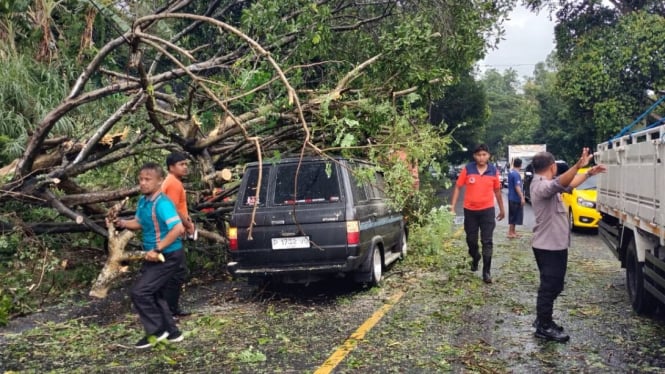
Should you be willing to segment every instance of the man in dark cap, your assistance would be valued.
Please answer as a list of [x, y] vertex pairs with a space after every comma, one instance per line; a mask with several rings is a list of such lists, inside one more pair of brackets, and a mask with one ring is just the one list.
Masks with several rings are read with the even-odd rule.
[[541, 152], [535, 155], [532, 162], [535, 174], [531, 186], [531, 201], [535, 219], [535, 224], [533, 229], [532, 248], [540, 274], [540, 284], [538, 290], [536, 304], [537, 317], [533, 324], [536, 329], [535, 336], [542, 339], [555, 341], [563, 343], [569, 341], [569, 335], [565, 333], [563, 327], [553, 321], [553, 306], [556, 299], [564, 289], [568, 258], [568, 248], [570, 244], [570, 233], [568, 215], [560, 196], [560, 192], [569, 192], [590, 177], [606, 171], [606, 167], [602, 164], [593, 166], [584, 174], [579, 174], [578, 170], [588, 165], [594, 155], [587, 148], [583, 148], [579, 160], [564, 172], [558, 175], [564, 168], [558, 165], [551, 153], [547, 152]]

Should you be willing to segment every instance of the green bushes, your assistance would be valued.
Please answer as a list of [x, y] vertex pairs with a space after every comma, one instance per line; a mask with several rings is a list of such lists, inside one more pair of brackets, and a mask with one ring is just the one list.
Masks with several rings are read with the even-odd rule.
[[454, 234], [453, 216], [450, 212], [448, 206], [433, 207], [427, 214], [422, 216], [418, 225], [413, 225], [410, 229], [408, 241], [411, 255], [410, 259], [415, 262], [416, 267], [429, 268], [435, 267], [439, 268], [444, 264], [451, 264], [451, 259], [455, 257], [452, 252], [456, 251], [452, 244], [451, 238], [453, 238]]

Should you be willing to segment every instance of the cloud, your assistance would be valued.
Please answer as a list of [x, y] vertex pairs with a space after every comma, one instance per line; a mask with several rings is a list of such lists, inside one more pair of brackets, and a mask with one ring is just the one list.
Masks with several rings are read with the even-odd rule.
[[520, 6], [510, 13], [510, 19], [504, 23], [505, 32], [504, 39], [499, 44], [497, 50], [490, 50], [484, 60], [480, 61], [478, 65], [481, 72], [492, 68], [501, 71], [511, 68], [517, 71], [519, 76], [531, 76], [537, 63], [544, 62], [555, 46], [554, 37], [554, 22], [549, 19], [549, 14], [545, 12], [533, 13]]

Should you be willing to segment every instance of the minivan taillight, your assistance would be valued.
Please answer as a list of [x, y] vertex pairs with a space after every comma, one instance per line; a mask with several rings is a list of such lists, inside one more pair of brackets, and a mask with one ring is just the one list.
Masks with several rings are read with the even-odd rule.
[[360, 238], [359, 222], [357, 221], [347, 221], [346, 223], [347, 239], [347, 244], [350, 245], [355, 245], [359, 244]]
[[227, 236], [229, 240], [229, 250], [234, 251], [238, 250], [237, 228], [235, 227], [229, 227], [227, 231]]

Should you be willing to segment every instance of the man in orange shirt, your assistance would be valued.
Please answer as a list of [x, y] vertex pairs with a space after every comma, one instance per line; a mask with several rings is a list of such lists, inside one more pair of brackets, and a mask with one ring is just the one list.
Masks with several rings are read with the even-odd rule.
[[[184, 154], [174, 152], [167, 156], [166, 161], [168, 172], [167, 176], [164, 180], [161, 187], [162, 192], [174, 203], [178, 214], [184, 226], [187, 237], [196, 241], [197, 231], [188, 213], [187, 203], [185, 190], [181, 179], [188, 174], [188, 161]], [[187, 270], [186, 261], [183, 261], [181, 269], [175, 274], [164, 290], [164, 296], [174, 317], [179, 317], [191, 314], [181, 310], [179, 306], [179, 301], [181, 290], [187, 274]]]
[[468, 163], [462, 170], [456, 182], [451, 201], [451, 212], [456, 215], [455, 208], [461, 188], [465, 188], [464, 201], [464, 226], [469, 253], [472, 258], [471, 265], [471, 270], [476, 272], [481, 257], [479, 253], [479, 230], [482, 249], [483, 269], [482, 273], [484, 283], [492, 283], [490, 271], [493, 252], [493, 232], [496, 225], [495, 218], [495, 198], [499, 208], [499, 213], [496, 219], [501, 221], [505, 216], [505, 212], [502, 197], [498, 170], [493, 164], [488, 162], [491, 155], [488, 146], [480, 143], [474, 150], [473, 155], [475, 162]]
[[403, 150], [397, 150], [395, 153], [399, 159], [403, 162], [409, 171], [413, 179], [413, 186], [415, 191], [419, 190], [419, 183], [420, 185], [418, 166], [417, 159], [412, 162], [408, 159], [407, 153]]

